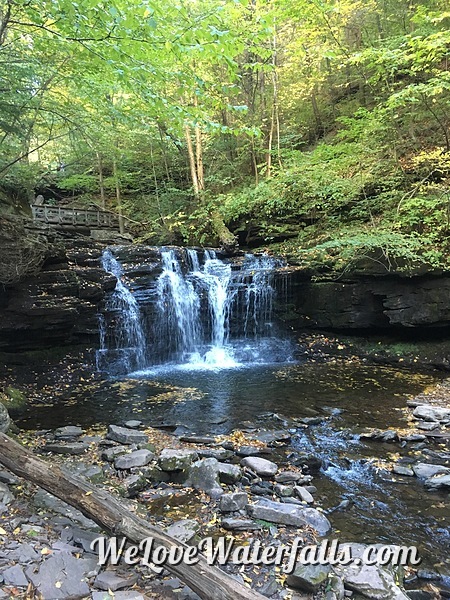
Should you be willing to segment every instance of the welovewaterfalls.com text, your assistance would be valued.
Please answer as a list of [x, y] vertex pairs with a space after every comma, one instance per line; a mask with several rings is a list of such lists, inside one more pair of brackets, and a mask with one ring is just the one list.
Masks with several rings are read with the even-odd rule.
[[275, 565], [281, 567], [286, 574], [292, 573], [298, 564], [309, 565], [369, 565], [417, 566], [421, 561], [417, 547], [413, 546], [376, 545], [363, 547], [357, 556], [353, 556], [353, 546], [348, 544], [342, 544], [337, 540], [323, 540], [319, 545], [305, 545], [305, 540], [299, 537], [294, 539], [291, 545], [268, 545], [257, 540], [247, 545], [238, 545], [234, 539], [226, 538], [205, 538], [196, 545], [191, 546], [166, 544], [162, 545], [152, 537], [146, 538], [137, 545], [128, 545], [126, 538], [107, 537], [98, 537], [91, 543], [91, 547], [99, 556], [99, 565], [109, 564], [117, 565], [121, 560], [130, 565], [140, 564], [148, 567], [159, 574], [167, 564], [175, 566], [181, 563], [193, 565], [205, 558], [209, 565], [225, 565], [229, 563], [239, 565]]

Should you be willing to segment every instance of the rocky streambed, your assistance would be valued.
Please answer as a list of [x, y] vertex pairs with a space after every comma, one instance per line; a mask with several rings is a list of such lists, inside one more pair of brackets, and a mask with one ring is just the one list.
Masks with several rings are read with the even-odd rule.
[[[304, 545], [318, 544], [325, 539], [339, 539], [341, 544], [350, 543], [354, 556], [360, 556], [365, 546], [354, 539], [344, 539], [339, 531], [341, 519], [352, 520], [351, 499], [326, 507], [321, 494], [320, 471], [324, 469], [323, 459], [310, 452], [300, 452], [295, 445], [299, 435], [331, 423], [332, 415], [327, 420], [310, 417], [287, 417], [268, 412], [262, 417], [265, 424], [242, 421], [239, 427], [225, 435], [200, 434], [160, 423], [158, 428], [149, 428], [137, 418], [90, 429], [70, 425], [51, 430], [19, 432], [19, 440], [47, 460], [64, 465], [65, 469], [121, 496], [124, 505], [184, 542], [195, 545], [201, 538], [225, 536], [240, 545], [289, 546], [299, 537]], [[146, 598], [196, 598], [195, 594], [167, 572], [157, 575], [147, 568], [123, 565], [99, 568], [90, 543], [100, 534], [98, 527], [74, 509], [8, 472], [0, 471], [0, 597], [80, 598], [128, 600]], [[450, 597], [448, 552], [418, 567], [395, 570], [390, 567], [299, 565], [288, 575], [273, 565], [247, 565], [228, 563], [223, 568], [267, 597], [289, 599], [324, 598], [331, 600], [345, 597], [386, 599], [395, 598], [425, 599]], [[410, 421], [407, 427], [381, 430], [366, 427], [357, 434], [361, 439], [385, 449], [381, 468], [384, 478], [400, 482], [405, 486], [419, 483], [434, 504], [442, 504], [441, 528], [448, 531], [448, 495], [450, 487], [450, 454], [447, 446], [450, 435], [450, 382], [444, 381], [430, 391], [410, 399], [405, 410]], [[384, 543], [373, 530], [372, 543]]]

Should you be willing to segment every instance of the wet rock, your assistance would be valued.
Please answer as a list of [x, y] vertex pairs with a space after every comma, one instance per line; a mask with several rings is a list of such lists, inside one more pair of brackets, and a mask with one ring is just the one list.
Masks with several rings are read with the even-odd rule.
[[2, 574], [4, 579], [5, 584], [16, 587], [27, 587], [29, 583], [27, 578], [24, 573], [23, 568], [19, 565], [15, 565], [5, 569]]
[[317, 593], [322, 585], [327, 579], [332, 568], [328, 565], [306, 565], [298, 564], [292, 573], [288, 575], [286, 582], [289, 586], [311, 593]]
[[222, 519], [221, 524], [224, 529], [235, 531], [247, 531], [260, 530], [261, 526], [257, 523], [251, 519], [227, 517]]
[[314, 499], [310, 492], [305, 488], [301, 486], [295, 486], [295, 491], [297, 495], [300, 499], [301, 500], [307, 503], [313, 503]]
[[218, 468], [219, 482], [226, 484], [233, 484], [240, 480], [242, 476], [242, 470], [238, 465], [219, 463]]
[[302, 527], [308, 525], [315, 529], [320, 536], [326, 536], [331, 530], [331, 524], [324, 514], [313, 508], [304, 508], [295, 504], [274, 502], [264, 498], [260, 498], [255, 504], [247, 506], [247, 511], [253, 518], [265, 520], [271, 522], [298, 527]]
[[260, 587], [257, 590], [260, 594], [269, 598], [275, 594], [276, 594], [279, 588], [278, 584], [275, 578], [273, 577], [272, 577]]
[[129, 454], [123, 454], [117, 457], [114, 462], [114, 466], [118, 469], [127, 470], [137, 467], [141, 467], [146, 465], [150, 462], [155, 458], [154, 454], [148, 450], [143, 449], [132, 452]]
[[73, 426], [69, 425], [69, 426], [62, 427], [55, 430], [55, 437], [59, 439], [70, 439], [79, 437], [85, 433], [83, 429], [77, 426]]
[[426, 480], [425, 483], [425, 487], [431, 491], [450, 488], [450, 474], [446, 474], [442, 475], [438, 475]]
[[426, 421], [440, 421], [446, 422], [450, 420], [450, 409], [442, 407], [433, 406], [428, 404], [423, 404], [416, 407], [413, 412], [413, 416], [421, 420]]
[[312, 454], [303, 454], [295, 457], [294, 464], [297, 466], [306, 467], [310, 473], [318, 473], [322, 466], [322, 459], [319, 457]]
[[0, 504], [7, 505], [11, 503], [14, 499], [14, 496], [6, 484], [2, 483], [0, 483]]
[[110, 425], [108, 431], [107, 438], [118, 442], [122, 444], [131, 444], [148, 443], [148, 436], [141, 432], [131, 429], [114, 425]]
[[98, 574], [94, 582], [94, 586], [98, 588], [98, 589], [116, 591], [122, 589], [126, 587], [130, 587], [136, 583], [138, 579], [137, 575], [133, 574], [129, 576], [125, 577], [121, 577], [113, 571], [108, 570], [102, 572]]
[[193, 462], [197, 460], [198, 456], [196, 451], [192, 450], [181, 449], [177, 450], [173, 449], [164, 449], [161, 453], [158, 459], [158, 466], [164, 471], [175, 471], [186, 470], [191, 466]]
[[398, 475], [405, 476], [414, 476], [414, 471], [410, 468], [405, 466], [399, 465], [395, 465], [393, 468], [393, 473]]
[[128, 429], [137, 429], [143, 425], [143, 422], [139, 420], [129, 420], [124, 423], [124, 427]]
[[86, 581], [88, 573], [95, 569], [97, 562], [97, 558], [77, 558], [70, 554], [65, 552], [61, 552], [51, 556], [42, 563], [37, 573], [32, 565], [26, 570], [26, 574], [36, 588], [38, 593], [44, 598], [55, 600], [74, 598], [82, 598], [89, 595], [90, 591]]
[[200, 530], [200, 526], [198, 522], [192, 519], [185, 519], [176, 522], [171, 525], [167, 530], [167, 534], [184, 543], [188, 543], [198, 532]]
[[82, 442], [51, 442], [44, 445], [42, 449], [43, 452], [51, 452], [56, 454], [73, 455], [79, 455], [84, 453], [88, 449], [88, 445]]
[[186, 485], [205, 492], [213, 498], [216, 498], [224, 493], [219, 483], [219, 464], [217, 460], [213, 458], [206, 458], [195, 462], [189, 467]]
[[225, 494], [221, 496], [219, 505], [222, 512], [234, 512], [243, 509], [247, 506], [248, 502], [248, 495], [244, 492], [234, 492], [236, 493]]
[[418, 463], [413, 466], [413, 471], [417, 477], [427, 479], [439, 474], [450, 474], [450, 468], [443, 466], [424, 463]]
[[241, 460], [241, 464], [246, 467], [247, 467], [253, 471], [258, 475], [262, 477], [272, 477], [276, 474], [278, 470], [278, 466], [274, 463], [266, 459], [258, 457], [246, 457]]
[[427, 590], [408, 590], [407, 592], [409, 600], [435, 600], [436, 597], [434, 593], [426, 591]]
[[277, 431], [261, 431], [251, 435], [252, 438], [269, 445], [274, 444], [288, 444], [293, 436], [289, 432], [282, 430]]
[[399, 440], [398, 433], [394, 430], [390, 430], [382, 431], [378, 430], [374, 430], [367, 433], [362, 433], [359, 438], [366, 439], [370, 439], [375, 441], [388, 442], [394, 442]]
[[301, 479], [302, 478], [302, 474], [298, 472], [290, 471], [285, 471], [278, 473], [275, 477], [275, 481], [279, 483], [284, 483], [295, 482]]
[[11, 420], [9, 416], [8, 412], [5, 406], [0, 402], [0, 432], [2, 433], [6, 433], [9, 429], [11, 425]]

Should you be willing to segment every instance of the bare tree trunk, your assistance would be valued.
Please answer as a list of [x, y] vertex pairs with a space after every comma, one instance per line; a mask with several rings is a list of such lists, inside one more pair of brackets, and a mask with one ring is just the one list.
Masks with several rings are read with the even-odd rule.
[[186, 124], [184, 127], [185, 135], [187, 146], [189, 162], [192, 182], [195, 198], [198, 199], [200, 194], [199, 184], [197, 174], [196, 163], [189, 125]]
[[[28, 450], [4, 434], [0, 432], [0, 461], [7, 469], [39, 486], [78, 509], [85, 515], [116, 536], [124, 536], [137, 545], [146, 538], [153, 538], [156, 546], [162, 546], [169, 550], [175, 547], [181, 550], [188, 547], [124, 508], [117, 499], [104, 490], [97, 488], [86, 481], [60, 469], [55, 463], [51, 465], [35, 456]], [[164, 567], [181, 579], [204, 600], [237, 600], [263, 600], [263, 596], [239, 583], [218, 568], [209, 565], [204, 557], [200, 555], [198, 564], [189, 565], [183, 562], [176, 565], [168, 564]]]
[[113, 162], [113, 176], [115, 184], [116, 196], [116, 200], [118, 216], [119, 226], [119, 232], [124, 235], [125, 232], [125, 225], [122, 208], [122, 202], [121, 195], [120, 182], [118, 174], [117, 163], [115, 156]]

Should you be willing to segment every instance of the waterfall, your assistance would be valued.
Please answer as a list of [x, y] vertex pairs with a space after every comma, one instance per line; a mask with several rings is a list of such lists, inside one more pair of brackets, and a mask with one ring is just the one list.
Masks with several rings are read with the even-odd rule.
[[113, 350], [111, 372], [137, 370], [159, 364], [169, 364], [194, 368], [228, 368], [250, 363], [276, 360], [275, 353], [283, 351], [280, 344], [270, 344], [268, 340], [274, 341], [273, 306], [276, 291], [273, 284], [275, 268], [282, 266], [281, 261], [268, 256], [256, 256], [249, 254], [234, 261], [218, 257], [214, 250], [162, 248], [160, 252], [160, 271], [151, 284], [136, 283], [134, 295], [124, 283], [122, 266], [108, 249], [104, 254], [102, 263], [104, 270], [117, 278], [116, 288], [107, 301], [100, 317], [101, 347], [99, 354], [106, 358]]
[[103, 356], [108, 353], [110, 358], [113, 353], [116, 364], [115, 369], [123, 370], [127, 372], [145, 367], [147, 363], [146, 350], [146, 337], [144, 332], [140, 310], [137, 302], [132, 293], [122, 281], [123, 275], [122, 267], [108, 248], [102, 255], [102, 268], [108, 273], [116, 277], [116, 285], [114, 290], [107, 300], [105, 308], [105, 312], [113, 315], [114, 327], [112, 331], [108, 331], [104, 315], [100, 315], [99, 319], [100, 341], [100, 349], [97, 355], [97, 363], [101, 364]]

